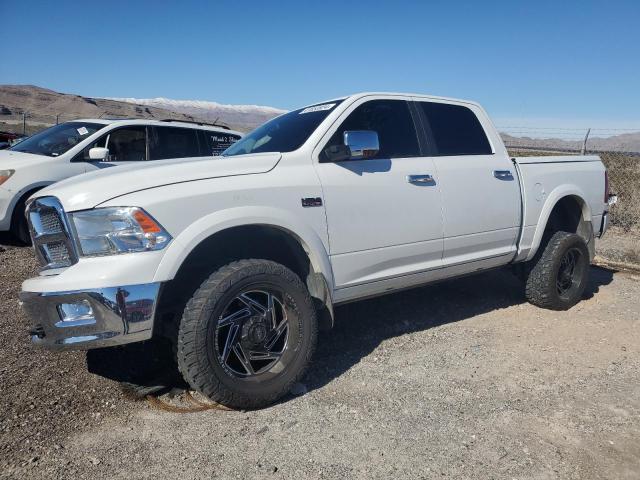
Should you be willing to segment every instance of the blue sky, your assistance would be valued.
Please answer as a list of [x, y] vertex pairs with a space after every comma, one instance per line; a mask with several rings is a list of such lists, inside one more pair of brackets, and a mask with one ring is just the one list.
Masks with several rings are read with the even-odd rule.
[[475, 99], [481, 102], [499, 123], [580, 127], [625, 128], [640, 127], [640, 1], [429, 1], [221, 1], [215, 2], [113, 1], [105, 2], [0, 0], [0, 38], [5, 52], [0, 67], [0, 83], [33, 84], [68, 93], [106, 97], [157, 97], [209, 100], [223, 103], [268, 105], [288, 109], [319, 100], [364, 90], [405, 91]]

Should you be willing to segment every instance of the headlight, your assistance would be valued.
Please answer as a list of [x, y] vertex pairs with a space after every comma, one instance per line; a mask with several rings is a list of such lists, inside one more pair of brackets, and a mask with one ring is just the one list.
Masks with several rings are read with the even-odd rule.
[[1, 185], [9, 179], [15, 172], [15, 170], [0, 170], [0, 185]]
[[136, 207], [115, 207], [111, 208], [101, 208], [71, 213], [69, 215], [75, 228], [75, 236], [83, 256], [110, 255], [114, 254], [158, 250], [163, 248], [171, 241], [171, 236], [148, 214], [143, 209]]

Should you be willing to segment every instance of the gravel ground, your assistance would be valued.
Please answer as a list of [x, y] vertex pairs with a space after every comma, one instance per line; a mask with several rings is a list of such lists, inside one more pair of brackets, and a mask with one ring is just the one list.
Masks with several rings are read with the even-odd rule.
[[640, 277], [593, 268], [587, 298], [569, 312], [543, 311], [525, 303], [520, 285], [508, 272], [497, 271], [338, 307], [336, 329], [321, 336], [317, 357], [298, 394], [268, 409], [252, 412], [167, 413], [125, 398], [114, 383], [87, 373], [83, 353], [56, 354], [31, 348], [25, 333], [29, 323], [19, 309], [16, 297], [21, 281], [36, 270], [32, 250], [9, 247], [0, 254], [1, 293], [0, 298], [0, 380], [5, 392], [0, 397], [0, 476], [10, 478], [369, 478], [624, 479], [640, 479]]
[[612, 227], [607, 232], [603, 239], [598, 241], [597, 253], [604, 261], [611, 261], [634, 265], [640, 268], [640, 231], [636, 229], [629, 231], [622, 230], [618, 227]]
[[[131, 410], [131, 403], [126, 400], [116, 384], [88, 373], [86, 369], [85, 354], [81, 352], [58, 354], [31, 347], [27, 333], [30, 323], [19, 307], [18, 298], [21, 282], [37, 273], [37, 265], [32, 248], [18, 248], [4, 245], [0, 249], [0, 383], [3, 390], [0, 400], [0, 475], [23, 477], [23, 469], [37, 467], [42, 458], [54, 458], [56, 453], [63, 448], [64, 442], [77, 432], [92, 428], [99, 428], [106, 416], [124, 414]], [[37, 476], [37, 468], [30, 475]]]

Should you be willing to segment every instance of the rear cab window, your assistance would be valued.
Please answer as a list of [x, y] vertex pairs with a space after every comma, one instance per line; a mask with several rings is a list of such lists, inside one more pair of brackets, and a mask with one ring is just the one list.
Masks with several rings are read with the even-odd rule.
[[428, 139], [433, 146], [433, 156], [482, 155], [488, 155], [493, 154], [492, 148], [485, 131], [475, 113], [469, 108], [465, 106], [443, 103], [421, 101], [416, 103], [423, 114], [423, 121]]

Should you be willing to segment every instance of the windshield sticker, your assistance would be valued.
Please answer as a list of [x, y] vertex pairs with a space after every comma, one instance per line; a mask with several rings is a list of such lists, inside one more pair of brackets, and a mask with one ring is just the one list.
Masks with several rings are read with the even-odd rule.
[[298, 113], [302, 114], [328, 110], [332, 109], [336, 104], [334, 103], [329, 103], [331, 104], [326, 104], [318, 105], [306, 108]]
[[86, 127], [82, 126], [84, 127], [77, 128], [78, 133], [82, 136], [87, 134], [89, 133]]

